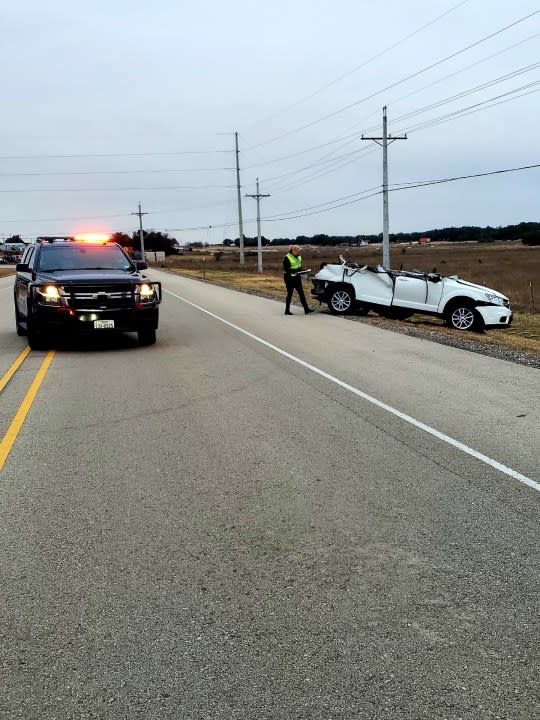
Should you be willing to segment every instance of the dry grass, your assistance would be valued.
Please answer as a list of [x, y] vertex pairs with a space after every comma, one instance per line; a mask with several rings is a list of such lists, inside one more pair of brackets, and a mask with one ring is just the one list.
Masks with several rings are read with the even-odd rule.
[[14, 273], [14, 269], [13, 268], [5, 267], [0, 267], [0, 277], [4, 277], [15, 274]]

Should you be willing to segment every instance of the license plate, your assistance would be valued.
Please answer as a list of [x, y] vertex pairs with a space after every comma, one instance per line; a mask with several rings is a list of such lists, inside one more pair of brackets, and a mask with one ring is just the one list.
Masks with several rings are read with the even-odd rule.
[[114, 320], [95, 320], [94, 323], [94, 328], [97, 329], [109, 329], [114, 328]]

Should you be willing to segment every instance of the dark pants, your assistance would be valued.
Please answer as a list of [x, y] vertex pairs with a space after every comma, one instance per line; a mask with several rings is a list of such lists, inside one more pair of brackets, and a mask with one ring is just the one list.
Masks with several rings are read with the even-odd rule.
[[292, 277], [285, 275], [284, 278], [287, 290], [286, 303], [286, 311], [290, 311], [290, 307], [293, 291], [296, 290], [302, 304], [304, 311], [308, 310], [308, 305], [304, 293], [302, 283], [302, 279], [300, 275]]

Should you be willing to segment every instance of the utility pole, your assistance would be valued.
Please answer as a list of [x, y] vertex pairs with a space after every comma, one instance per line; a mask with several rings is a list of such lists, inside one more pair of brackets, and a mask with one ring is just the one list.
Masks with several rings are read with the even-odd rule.
[[408, 135], [392, 137], [387, 134], [387, 122], [386, 105], [383, 108], [383, 137], [361, 137], [362, 140], [370, 140], [374, 141], [383, 148], [383, 267], [388, 269], [390, 265], [389, 221], [388, 202], [388, 159], [387, 150], [388, 144], [398, 140], [406, 140]]
[[142, 221], [142, 216], [149, 213], [142, 212], [141, 208], [141, 204], [139, 201], [138, 206], [138, 212], [129, 214], [134, 215], [138, 215], [139, 219], [139, 236], [141, 248], [141, 259], [144, 263], [145, 259], [144, 239]]
[[235, 142], [236, 164], [237, 186], [238, 209], [239, 225], [239, 237], [240, 259], [240, 264], [244, 265], [244, 245], [243, 224], [242, 217], [241, 194], [240, 175], [239, 160], [238, 137], [238, 132], [235, 132]]
[[257, 220], [258, 242], [258, 272], [263, 272], [262, 253], [262, 239], [261, 235], [260, 214], [260, 198], [265, 197], [270, 197], [270, 194], [261, 194], [259, 191], [259, 181], [258, 177], [256, 181], [256, 185], [257, 193], [250, 195], [246, 194], [246, 198], [247, 197], [255, 198], [257, 202]]

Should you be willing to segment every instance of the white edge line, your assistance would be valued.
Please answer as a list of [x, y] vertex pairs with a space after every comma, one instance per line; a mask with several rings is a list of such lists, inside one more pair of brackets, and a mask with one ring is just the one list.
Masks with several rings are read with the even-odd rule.
[[208, 310], [166, 289], [165, 292], [221, 322], [320, 376], [349, 391], [359, 397], [448, 444], [501, 472], [540, 492], [540, 484], [532, 479], [479, 452], [468, 446], [398, 410], [335, 377], [240, 327], [222, 318]]

